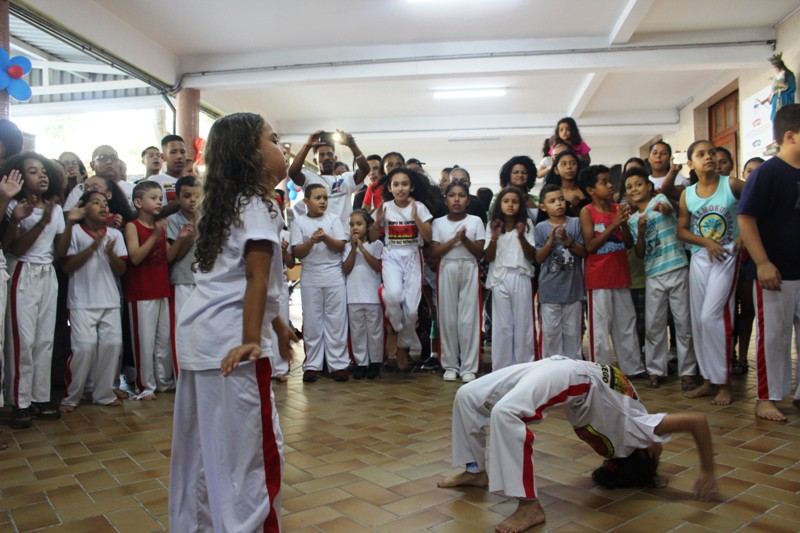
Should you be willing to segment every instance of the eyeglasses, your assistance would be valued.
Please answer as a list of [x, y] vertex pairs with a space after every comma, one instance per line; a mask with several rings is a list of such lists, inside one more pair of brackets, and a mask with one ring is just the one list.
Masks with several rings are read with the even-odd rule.
[[117, 155], [109, 154], [101, 154], [95, 157], [95, 161], [102, 162], [110, 161], [115, 162], [119, 160], [118, 156]]
[[66, 166], [78, 166], [80, 165], [80, 161], [76, 160], [63, 160], [60, 162]]

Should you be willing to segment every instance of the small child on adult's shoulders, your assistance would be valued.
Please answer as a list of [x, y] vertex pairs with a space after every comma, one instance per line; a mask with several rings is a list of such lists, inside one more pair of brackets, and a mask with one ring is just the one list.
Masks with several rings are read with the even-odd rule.
[[537, 224], [534, 231], [537, 263], [541, 265], [538, 289], [540, 308], [542, 345], [540, 351], [541, 356], [562, 355], [575, 359], [582, 359], [581, 347], [582, 303], [584, 291], [583, 259], [586, 255], [579, 218], [567, 216], [567, 202], [561, 189], [554, 184], [544, 185], [540, 193], [540, 210], [547, 214], [548, 219]]

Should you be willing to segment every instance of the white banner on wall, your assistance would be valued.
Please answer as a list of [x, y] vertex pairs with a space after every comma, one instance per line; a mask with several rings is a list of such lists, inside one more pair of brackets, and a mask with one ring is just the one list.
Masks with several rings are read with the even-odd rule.
[[767, 86], [755, 94], [747, 98], [742, 102], [741, 133], [740, 166], [753, 157], [764, 157], [763, 153], [766, 148], [773, 140], [770, 103], [762, 104], [761, 102], [769, 97], [771, 90], [770, 86]]

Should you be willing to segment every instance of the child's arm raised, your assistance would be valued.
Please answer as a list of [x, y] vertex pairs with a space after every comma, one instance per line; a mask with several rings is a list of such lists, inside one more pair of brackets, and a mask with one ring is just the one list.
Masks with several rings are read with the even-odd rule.
[[115, 250], [116, 244], [115, 239], [109, 239], [109, 240], [105, 247], [105, 251], [109, 262], [110, 267], [115, 276], [120, 277], [125, 274], [126, 268], [126, 264], [125, 260], [118, 256]]
[[411, 203], [412, 209], [411, 213], [414, 220], [419, 229], [419, 231], [423, 238], [425, 242], [431, 242], [432, 238], [432, 228], [430, 220], [424, 221], [419, 216], [417, 204], [416, 200], [412, 198], [410, 201]]
[[550, 232], [547, 240], [544, 245], [536, 250], [535, 257], [536, 263], [541, 264], [549, 257], [552, 252], [555, 241], [555, 237], [556, 231], [559, 226], [554, 226]]
[[86, 264], [93, 254], [100, 246], [103, 240], [104, 236], [102, 235], [94, 238], [94, 242], [89, 246], [80, 252], [63, 259], [61, 267], [65, 273], [70, 274], [78, 270]]
[[[428, 250], [428, 257], [433, 260], [438, 259], [454, 248], [458, 243], [464, 241], [467, 228], [462, 226], [455, 234], [452, 238], [444, 242], [440, 242], [435, 240], [431, 240], [431, 245]], [[484, 252], [481, 248], [481, 254]]]
[[[338, 239], [323, 232], [322, 234], [321, 241], [332, 251], [336, 253], [341, 253], [345, 250], [346, 240]], [[317, 231], [322, 231], [321, 229]]]
[[321, 242], [321, 235], [319, 234], [324, 234], [320, 228], [308, 239], [301, 242], [301, 243], [293, 245], [292, 249], [292, 253], [295, 258], [300, 259], [305, 258], [310, 252], [313, 247], [315, 243]]
[[527, 224], [524, 222], [518, 222], [515, 226], [523, 253], [525, 257], [528, 261], [533, 261], [536, 255], [536, 251], [533, 245], [528, 241], [527, 236]]
[[144, 243], [140, 243], [136, 227], [132, 221], [125, 226], [124, 236], [129, 255], [129, 259], [133, 265], [138, 265], [146, 258], [161, 235], [165, 230], [167, 223], [166, 219], [159, 219], [154, 222], [153, 232]]
[[261, 334], [267, 296], [268, 283], [273, 252], [273, 244], [267, 240], [247, 241], [244, 255], [246, 284], [245, 292], [243, 301], [242, 340], [240, 345], [230, 350], [221, 363], [221, 369], [223, 376], [228, 376], [244, 361], [255, 361], [261, 356]]
[[685, 191], [681, 196], [680, 201], [677, 237], [682, 241], [699, 246], [705, 247], [712, 260], [722, 260], [727, 254], [726, 250], [717, 242], [709, 238], [705, 238], [694, 234], [689, 229], [691, 216], [686, 205], [685, 196]]
[[623, 239], [627, 248], [632, 247], [632, 238], [626, 224], [629, 214], [625, 206], [619, 206], [617, 210], [613, 221], [602, 233], [596, 236], [594, 234], [594, 225], [591, 219], [591, 213], [587, 208], [583, 208], [580, 213], [581, 228], [587, 253], [595, 253], [601, 246], [607, 242], [617, 228], [622, 228], [623, 235]]
[[68, 251], [72, 233], [72, 229], [75, 224], [84, 217], [85, 212], [83, 208], [74, 208], [67, 214], [66, 218], [64, 231], [56, 236], [54, 240], [54, 251], [55, 257], [59, 258], [65, 255]]
[[171, 242], [168, 239], [167, 246], [167, 256], [168, 262], [173, 262], [182, 259], [188, 252], [191, 248], [194, 241], [194, 226], [190, 222], [182, 226], [178, 234], [177, 239]]
[[356, 235], [351, 235], [351, 247], [349, 252], [345, 258], [342, 265], [344, 274], [349, 275], [354, 267], [357, 253], [358, 243], [358, 239]]
[[499, 219], [494, 219], [490, 224], [490, 242], [483, 252], [485, 261], [490, 264], [495, 259], [497, 250], [497, 242], [502, 232], [503, 222]]
[[3, 176], [0, 180], [0, 223], [4, 220], [9, 202], [22, 190], [22, 178], [20, 172], [17, 170], [12, 170], [7, 176]]
[[382, 268], [382, 262], [381, 258], [377, 258], [372, 255], [365, 247], [363, 242], [359, 241], [358, 243], [359, 249], [370, 267], [377, 272], [380, 273]]
[[678, 414], [667, 414], [653, 430], [656, 435], [678, 432], [685, 432], [692, 433], [700, 461], [700, 472], [694, 484], [694, 491], [697, 498], [702, 501], [708, 501], [712, 499], [717, 491], [712, 436], [704, 413], [682, 413]]

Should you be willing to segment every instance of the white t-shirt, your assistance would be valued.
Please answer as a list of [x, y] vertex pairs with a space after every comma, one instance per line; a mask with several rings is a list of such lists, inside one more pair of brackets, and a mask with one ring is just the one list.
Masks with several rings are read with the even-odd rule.
[[124, 193], [131, 208], [135, 208], [133, 203], [133, 199], [132, 195], [135, 184], [127, 181], [122, 180], [115, 183], [121, 190]]
[[179, 178], [176, 178], [165, 173], [154, 175], [148, 178], [148, 181], [152, 181], [161, 184], [163, 194], [162, 199], [162, 203], [165, 207], [170, 201], [178, 199], [176, 198], [175, 184]]
[[[660, 190], [662, 185], [666, 178], [666, 176], [656, 178], [651, 175], [650, 174], [649, 179], [654, 185], [656, 191]], [[682, 174], [678, 173], [673, 184], [677, 186], [680, 185], [684, 185], [688, 181]]]
[[[378, 291], [381, 284], [381, 274], [373, 269], [367, 262], [367, 261], [359, 248], [356, 253], [354, 266], [347, 278], [347, 300], [348, 304], [380, 304], [380, 300], [378, 296]], [[380, 240], [371, 242], [365, 242], [364, 247], [371, 256], [379, 260], [381, 259], [383, 244]], [[352, 246], [350, 242], [345, 245], [344, 256], [345, 258], [349, 256]]]
[[[465, 219], [457, 221], [450, 221], [447, 216], [441, 217], [434, 220], [432, 226], [432, 240], [441, 244], [452, 239], [455, 235], [462, 227], [466, 228], [465, 237], [472, 241], [481, 240], [485, 240], [485, 229], [483, 223], [479, 217], [472, 215], [466, 215]], [[457, 242], [447, 253], [442, 256], [442, 259], [467, 259], [476, 260], [475, 256], [471, 254], [461, 242]]]
[[[68, 309], [110, 309], [119, 308], [121, 304], [121, 299], [117, 281], [117, 276], [112, 272], [105, 248], [110, 239], [114, 241], [114, 252], [122, 261], [126, 260], [128, 255], [123, 235], [119, 230], [112, 228], [104, 228], [105, 233], [102, 243], [92, 254], [88, 261], [70, 275], [67, 302]], [[78, 225], [73, 228], [67, 256], [74, 256], [94, 245], [95, 239], [83, 225]]]
[[[282, 221], [273, 204], [273, 212], [260, 198], [251, 198], [248, 203], [242, 206], [240, 216], [241, 226], [231, 225], [229, 238], [225, 241], [211, 271], [195, 273], [196, 287], [179, 314], [176, 326], [176, 338], [179, 368], [194, 371], [219, 369], [222, 360], [231, 349], [241, 344], [243, 323], [243, 301], [247, 284], [245, 274], [245, 252], [248, 241], [270, 241], [274, 247], [267, 292], [267, 302], [262, 330], [268, 331], [269, 325], [279, 312], [278, 299], [282, 289], [282, 261], [279, 232]], [[272, 352], [271, 335], [262, 335], [262, 358], [269, 357]]]
[[338, 217], [346, 235], [349, 235], [349, 217], [352, 212], [352, 194], [357, 191], [363, 186], [363, 183], [356, 185], [353, 172], [346, 172], [338, 176], [330, 175], [321, 175], [305, 168], [301, 171], [305, 177], [304, 188], [311, 184], [320, 184], [326, 187], [328, 194], [328, 205], [327, 212], [333, 214]]
[[[505, 279], [506, 269], [520, 269], [530, 277], [535, 275], [533, 264], [525, 256], [520, 243], [517, 229], [512, 229], [512, 231], [501, 234], [497, 241], [495, 259], [490, 263], [487, 277], [486, 288], [490, 288], [500, 284]], [[529, 221], [525, 234], [525, 240], [534, 247], [534, 234], [532, 225]], [[485, 249], [491, 244], [491, 239], [487, 238], [485, 242]], [[491, 236], [491, 230], [487, 224], [486, 235]]]
[[[50, 222], [42, 231], [34, 243], [22, 256], [16, 257], [8, 252], [9, 259], [15, 259], [26, 263], [39, 264], [51, 264], [54, 260], [54, 238], [65, 231], [65, 224], [64, 215], [61, 206], [57, 204], [52, 209]], [[27, 233], [41, 220], [44, 214], [44, 208], [34, 208], [32, 213], [20, 222], [21, 234]], [[6, 214], [9, 219], [18, 202], [17, 200], [10, 200]]]
[[[416, 222], [412, 216], [412, 209], [411, 205], [401, 208], [396, 205], [394, 200], [384, 202], [383, 207], [385, 209], [384, 224], [386, 243], [386, 248], [390, 250], [409, 250], [416, 253], [424, 243]], [[425, 205], [420, 202], [416, 202], [418, 217], [424, 222], [431, 220], [432, 215]]]
[[[313, 245], [308, 255], [302, 258], [301, 284], [305, 287], [326, 287], [344, 285], [344, 279], [342, 264], [342, 254], [332, 251], [323, 241]], [[337, 240], [345, 241], [347, 237], [337, 216], [329, 212], [325, 212], [321, 217], [311, 218], [306, 215], [296, 218], [292, 224], [290, 231], [291, 236], [290, 245], [294, 247], [308, 240], [317, 229], [321, 229], [328, 235]]]

